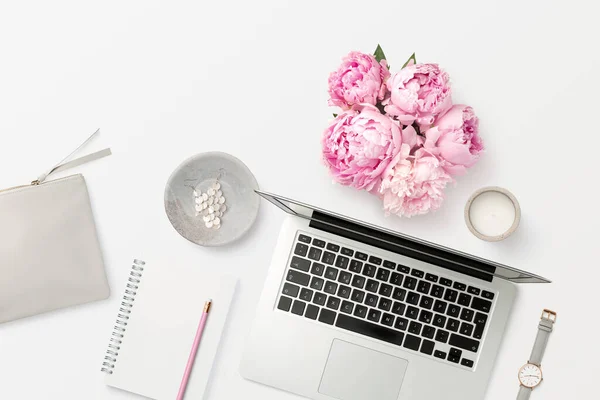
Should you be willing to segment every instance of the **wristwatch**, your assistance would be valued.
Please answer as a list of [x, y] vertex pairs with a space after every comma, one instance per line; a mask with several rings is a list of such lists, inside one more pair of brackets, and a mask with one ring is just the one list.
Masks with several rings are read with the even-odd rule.
[[528, 363], [521, 367], [518, 374], [520, 385], [520, 389], [516, 400], [528, 400], [533, 389], [540, 385], [543, 379], [541, 367], [541, 362], [547, 345], [548, 339], [555, 323], [557, 314], [550, 310], [544, 309], [542, 313], [541, 320], [538, 327], [538, 334], [530, 357]]

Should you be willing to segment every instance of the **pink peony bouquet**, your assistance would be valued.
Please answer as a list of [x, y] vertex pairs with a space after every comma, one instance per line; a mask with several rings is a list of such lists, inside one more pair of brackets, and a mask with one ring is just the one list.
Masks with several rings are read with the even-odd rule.
[[331, 73], [328, 81], [329, 105], [341, 108], [323, 134], [322, 141], [323, 160], [336, 182], [369, 192], [381, 198], [386, 215], [394, 214], [409, 217], [437, 210], [443, 202], [445, 186], [475, 164], [484, 148], [478, 129], [478, 119], [471, 107], [453, 103], [449, 75], [436, 64], [417, 64], [414, 53], [399, 71], [391, 74], [382, 49], [379, 45], [373, 55], [353, 51], [345, 57], [337, 70]]

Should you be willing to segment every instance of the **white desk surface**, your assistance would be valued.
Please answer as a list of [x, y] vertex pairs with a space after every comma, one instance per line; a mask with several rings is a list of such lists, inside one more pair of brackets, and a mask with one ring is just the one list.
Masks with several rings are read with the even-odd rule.
[[[89, 150], [111, 145], [114, 156], [80, 168], [88, 181], [113, 293], [109, 300], [2, 325], [0, 329], [0, 399], [113, 400], [137, 399], [134, 395], [105, 387], [99, 370], [131, 260], [155, 249], [179, 262], [208, 263], [241, 277], [241, 284], [214, 371], [208, 399], [292, 400], [295, 396], [242, 380], [237, 369], [284, 213], [264, 201], [256, 225], [247, 237], [229, 248], [205, 249], [188, 243], [171, 228], [163, 209], [163, 187], [172, 170], [189, 155], [210, 150], [226, 151], [242, 159], [256, 175], [261, 188], [547, 276], [554, 284], [522, 286], [485, 399], [502, 400], [516, 398], [518, 368], [528, 359], [541, 309], [547, 307], [558, 311], [559, 317], [544, 363], [545, 380], [533, 399], [594, 398], [598, 345], [588, 343], [600, 326], [594, 296], [600, 286], [597, 234], [599, 224], [597, 176], [600, 144], [597, 124], [600, 56], [595, 38], [600, 37], [596, 5], [588, 1], [454, 1], [374, 2], [346, 0], [315, 3], [279, 0], [224, 2], [176, 1], [117, 1], [89, 2], [59, 0], [4, 2], [0, 10], [0, 188], [30, 182], [99, 126], [103, 133]], [[377, 198], [332, 183], [320, 161], [320, 138], [333, 110], [326, 106], [327, 76], [349, 50], [372, 51], [380, 42], [394, 70], [415, 50], [419, 61], [439, 62], [452, 76], [455, 101], [471, 104], [479, 116], [487, 151], [479, 164], [447, 191], [447, 201], [438, 213], [411, 219], [384, 218]], [[487, 244], [470, 234], [463, 220], [463, 206], [471, 193], [487, 184], [508, 187], [520, 201], [523, 213], [522, 224], [514, 236], [502, 243]]]

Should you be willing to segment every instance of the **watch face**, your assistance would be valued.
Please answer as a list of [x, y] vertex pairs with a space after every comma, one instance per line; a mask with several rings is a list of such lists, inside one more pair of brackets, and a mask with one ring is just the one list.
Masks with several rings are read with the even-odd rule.
[[529, 388], [533, 388], [537, 386], [541, 383], [542, 379], [542, 372], [540, 368], [536, 365], [532, 364], [526, 364], [520, 369], [519, 374], [519, 380], [522, 385]]

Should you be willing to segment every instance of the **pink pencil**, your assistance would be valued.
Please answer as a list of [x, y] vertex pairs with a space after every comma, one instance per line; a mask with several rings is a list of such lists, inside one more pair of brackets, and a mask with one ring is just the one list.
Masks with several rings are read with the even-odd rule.
[[176, 400], [183, 400], [196, 355], [203, 333], [210, 308], [212, 303], [212, 299], [209, 299], [205, 304], [204, 308], [199, 324], [196, 334], [183, 377]]

